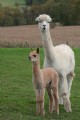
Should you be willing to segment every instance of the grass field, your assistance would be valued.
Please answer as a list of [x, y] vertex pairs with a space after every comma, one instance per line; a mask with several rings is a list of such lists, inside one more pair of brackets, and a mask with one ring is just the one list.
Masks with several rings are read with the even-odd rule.
[[0, 2], [2, 5], [3, 6], [14, 6], [16, 4], [14, 3], [25, 4], [25, 0], [0, 0]]
[[[45, 99], [45, 107], [46, 115], [44, 118], [40, 116], [36, 116], [35, 113], [35, 104], [36, 106], [35, 98], [35, 94], [33, 89], [32, 80], [32, 70], [30, 61], [28, 59], [28, 55], [30, 51], [30, 49], [26, 48], [0, 48], [0, 120], [79, 120], [80, 118], [80, 49], [76, 48], [74, 49], [76, 61], [76, 67], [75, 71], [76, 75], [75, 79], [73, 82], [73, 84], [71, 92], [71, 100], [73, 113], [66, 113], [62, 106], [60, 106], [60, 115], [58, 116], [53, 113], [54, 114], [50, 114], [48, 110], [48, 101], [49, 101], [47, 93], [46, 92]], [[43, 64], [44, 53], [43, 55], [43, 50], [41, 47], [40, 51], [41, 57], [41, 68]]]

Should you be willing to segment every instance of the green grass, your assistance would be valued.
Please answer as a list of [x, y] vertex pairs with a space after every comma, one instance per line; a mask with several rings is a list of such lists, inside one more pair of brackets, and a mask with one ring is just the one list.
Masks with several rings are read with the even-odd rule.
[[14, 6], [16, 4], [14, 3], [25, 4], [25, 0], [0, 0], [0, 2], [2, 5], [3, 6]]
[[[46, 115], [44, 118], [40, 116], [36, 116], [35, 113], [35, 108], [36, 104], [35, 99], [35, 95], [32, 83], [32, 69], [30, 61], [28, 59], [28, 55], [30, 51], [28, 48], [0, 48], [0, 120], [79, 120], [80, 118], [80, 49], [74, 49], [75, 54], [76, 58], [76, 67], [75, 71], [76, 75], [75, 79], [73, 82], [73, 84], [71, 92], [71, 100], [73, 113], [66, 113], [62, 106], [60, 106], [60, 115], [58, 116], [53, 113], [54, 114], [50, 114], [48, 110], [48, 101], [49, 101], [47, 93], [46, 92], [45, 99], [45, 107]], [[40, 49], [41, 59], [41, 68], [43, 64], [43, 57], [44, 59], [43, 49]]]

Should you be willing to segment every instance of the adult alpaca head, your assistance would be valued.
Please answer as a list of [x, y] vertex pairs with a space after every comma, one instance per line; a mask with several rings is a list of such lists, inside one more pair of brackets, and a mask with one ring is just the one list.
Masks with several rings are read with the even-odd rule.
[[39, 15], [36, 19], [36, 20], [39, 24], [39, 27], [42, 32], [48, 31], [50, 27], [49, 24], [52, 20], [50, 16], [45, 14], [41, 14], [43, 15]]

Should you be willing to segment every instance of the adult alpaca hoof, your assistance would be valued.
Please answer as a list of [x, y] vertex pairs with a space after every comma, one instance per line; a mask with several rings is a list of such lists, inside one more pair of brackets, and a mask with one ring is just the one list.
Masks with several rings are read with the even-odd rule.
[[68, 106], [68, 107], [63, 108], [67, 111], [65, 112], [72, 112], [71, 107]]
[[69, 101], [65, 101], [64, 104], [64, 108], [66, 111], [67, 112], [72, 112], [71, 107], [71, 105]]
[[72, 107], [68, 106], [64, 108], [66, 111], [67, 112], [72, 112], [71, 108]]

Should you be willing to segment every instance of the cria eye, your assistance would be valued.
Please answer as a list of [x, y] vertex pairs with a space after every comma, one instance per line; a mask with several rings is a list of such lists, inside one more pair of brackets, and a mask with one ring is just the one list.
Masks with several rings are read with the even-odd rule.
[[36, 55], [32, 55], [35, 57], [36, 57]]

